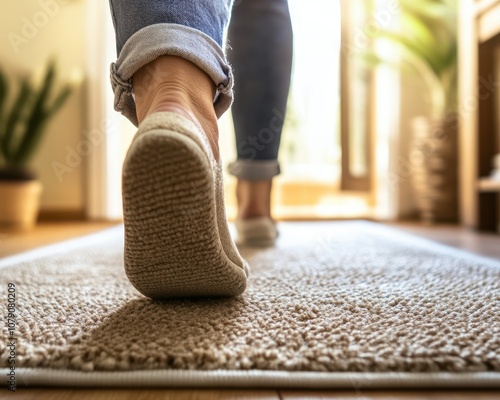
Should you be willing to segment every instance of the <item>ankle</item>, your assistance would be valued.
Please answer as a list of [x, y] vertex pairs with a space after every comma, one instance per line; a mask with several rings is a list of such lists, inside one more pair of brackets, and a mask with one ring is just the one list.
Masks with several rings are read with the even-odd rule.
[[138, 121], [141, 122], [149, 115], [156, 112], [167, 111], [176, 111], [183, 114], [192, 114], [192, 104], [188, 94], [177, 86], [169, 82], [161, 82], [149, 90], [141, 93], [136, 90], [136, 106]]
[[264, 210], [248, 207], [250, 208], [240, 209], [238, 210], [238, 214], [237, 218], [242, 220], [246, 220], [256, 218], [260, 218], [264, 217], [268, 218], [272, 218], [270, 212]]
[[266, 217], [271, 218], [271, 197], [272, 181], [254, 181], [238, 180], [236, 193], [238, 202], [238, 219], [248, 219], [262, 217]]
[[201, 127], [208, 139], [215, 158], [219, 159], [218, 138], [218, 130], [217, 119], [213, 105], [213, 99], [215, 91], [215, 85], [207, 74], [191, 62], [175, 56], [162, 56], [140, 69], [134, 76], [134, 87], [137, 115], [139, 123], [152, 113], [161, 112], [172, 112], [182, 115]]

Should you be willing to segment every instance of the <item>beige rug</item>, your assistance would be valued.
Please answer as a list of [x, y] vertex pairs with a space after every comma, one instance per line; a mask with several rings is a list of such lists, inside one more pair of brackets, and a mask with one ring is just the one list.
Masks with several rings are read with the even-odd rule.
[[15, 324], [13, 330], [17, 386], [30, 385], [236, 387], [398, 388], [405, 387], [500, 387], [500, 263], [429, 242], [380, 225], [365, 222], [283, 224], [278, 247], [264, 250], [242, 249], [252, 268], [249, 287], [243, 296], [231, 299], [189, 299], [160, 302], [147, 299], [136, 292], [125, 277], [122, 260], [122, 227], [0, 261], [0, 297], [2, 301], [2, 335], [0, 339], [0, 373], [5, 377], [12, 348], [6, 322], [8, 282], [15, 284]]

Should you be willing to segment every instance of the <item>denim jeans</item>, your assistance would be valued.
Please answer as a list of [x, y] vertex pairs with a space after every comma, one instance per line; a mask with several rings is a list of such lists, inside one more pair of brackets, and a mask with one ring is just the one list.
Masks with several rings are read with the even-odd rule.
[[[115, 97], [115, 108], [137, 125], [132, 79], [135, 72], [161, 55], [178, 56], [190, 61], [206, 72], [214, 82], [217, 90], [213, 105], [218, 118], [233, 104], [233, 68], [235, 77], [235, 101], [232, 109], [235, 128], [238, 159], [229, 165], [229, 172], [241, 179], [256, 180], [267, 180], [278, 174], [280, 169], [277, 159], [290, 81], [292, 54], [292, 29], [286, 0], [236, 0], [233, 8], [231, 0], [109, 0], [115, 29], [118, 58], [111, 66], [111, 81]], [[228, 37], [230, 65], [223, 49], [224, 38], [230, 18], [231, 22]]]

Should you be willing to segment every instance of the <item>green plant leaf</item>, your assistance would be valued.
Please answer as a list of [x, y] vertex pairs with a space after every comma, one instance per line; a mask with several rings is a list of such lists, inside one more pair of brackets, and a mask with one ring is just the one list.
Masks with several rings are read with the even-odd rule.
[[6, 77], [2, 69], [0, 69], [0, 130], [2, 126], [1, 123], [6, 102], [7, 102], [8, 88], [8, 82]]
[[53, 102], [52, 104], [47, 111], [47, 113], [49, 117], [56, 113], [62, 106], [65, 103], [72, 91], [70, 85], [66, 85], [59, 93], [59, 94]]
[[32, 143], [37, 143], [38, 141], [35, 136], [39, 135], [39, 126], [43, 126], [47, 117], [45, 108], [54, 82], [56, 71], [54, 62], [50, 60], [42, 86], [35, 98], [31, 111], [26, 124], [25, 130], [18, 145], [17, 149], [13, 152], [12, 157], [13, 162], [19, 165], [28, 161], [27, 155], [31, 154], [31, 150], [27, 149], [32, 147]]
[[40, 120], [37, 124], [32, 126], [29, 131], [26, 131], [25, 140], [23, 141], [23, 145], [19, 147], [18, 151], [12, 161], [13, 165], [21, 166], [26, 164], [32, 154], [40, 142], [44, 132], [46, 126], [47, 120], [45, 117], [44, 119]]
[[5, 157], [4, 150], [2, 145], [4, 134], [4, 109], [7, 101], [8, 89], [8, 82], [2, 69], [0, 69], [0, 161], [5, 162]]
[[29, 102], [32, 95], [32, 91], [27, 78], [21, 80], [21, 86], [18, 94], [9, 114], [4, 127], [5, 131], [2, 138], [2, 147], [4, 156], [8, 164], [10, 162], [14, 153], [13, 145], [13, 141], [22, 117], [23, 113]]
[[411, 15], [407, 15], [402, 20], [402, 28], [404, 32], [405, 41], [404, 43], [408, 48], [408, 49], [421, 57], [427, 63], [438, 77], [440, 73], [440, 60], [439, 60], [442, 50], [439, 43], [436, 40], [434, 30], [422, 21], [422, 20]]
[[432, 72], [435, 73], [429, 60], [428, 53], [427, 55], [426, 50], [412, 39], [402, 34], [391, 31], [388, 31], [381, 33], [381, 39], [385, 40], [391, 43], [401, 50], [402, 58], [412, 59], [410, 58], [418, 58], [424, 61], [426, 66], [429, 67]]
[[52, 91], [52, 87], [54, 83], [56, 73], [55, 64], [51, 62], [48, 68], [44, 84], [41, 89], [36, 101], [33, 107], [31, 115], [28, 121], [22, 141], [14, 158], [14, 162], [18, 165], [27, 163], [40, 142], [47, 124], [50, 119], [63, 105], [71, 93], [71, 88], [67, 85], [62, 88], [51, 105], [48, 105], [48, 97]]
[[43, 119], [38, 127], [34, 128], [34, 131], [31, 132], [25, 137], [30, 138], [24, 144], [22, 151], [19, 152], [16, 158], [16, 163], [22, 164], [28, 161], [39, 144], [43, 135], [43, 131], [45, 127], [47, 121], [54, 115], [65, 102], [71, 93], [71, 89], [70, 86], [65, 86], [61, 91], [50, 107], [45, 113]]
[[[400, 55], [400, 67], [408, 66], [421, 75], [429, 89], [435, 112], [448, 108], [453, 100], [453, 95], [456, 72], [457, 54], [456, 32], [457, 20], [457, 0], [400, 0], [401, 10], [400, 25], [399, 29], [382, 29], [374, 39], [375, 43], [379, 41], [389, 43]], [[388, 54], [383, 54], [375, 57], [369, 53], [366, 58], [367, 64], [377, 65], [383, 62], [393, 67], [394, 59]]]

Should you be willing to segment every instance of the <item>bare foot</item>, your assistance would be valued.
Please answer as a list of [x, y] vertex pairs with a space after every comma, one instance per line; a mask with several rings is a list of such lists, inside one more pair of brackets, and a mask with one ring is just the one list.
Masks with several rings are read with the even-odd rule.
[[264, 181], [258, 181], [238, 180], [236, 191], [238, 203], [238, 218], [243, 219], [248, 219], [260, 217], [271, 217], [271, 198], [272, 180]]
[[194, 64], [182, 58], [174, 56], [161, 56], [148, 64], [135, 73], [133, 79], [137, 115], [139, 123], [152, 113], [161, 112], [175, 112], [188, 118], [202, 128], [207, 137], [216, 160], [219, 160], [218, 133], [217, 117], [214, 110], [213, 103], [216, 88], [214, 82], [207, 74]]

